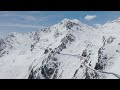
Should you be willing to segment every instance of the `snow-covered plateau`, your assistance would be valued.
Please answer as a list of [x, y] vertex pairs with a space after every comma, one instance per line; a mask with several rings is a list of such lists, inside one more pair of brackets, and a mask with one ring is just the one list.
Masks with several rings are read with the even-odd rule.
[[75, 19], [69, 20], [71, 19], [65, 19], [61, 21], [61, 22], [50, 27], [46, 28], [40, 30], [27, 33], [19, 33], [15, 32], [11, 33], [6, 37], [2, 39], [0, 39], [0, 79], [120, 79], [120, 18], [116, 19], [116, 20], [108, 22], [103, 25], [96, 25], [96, 27], [89, 26], [80, 22], [79, 20]]

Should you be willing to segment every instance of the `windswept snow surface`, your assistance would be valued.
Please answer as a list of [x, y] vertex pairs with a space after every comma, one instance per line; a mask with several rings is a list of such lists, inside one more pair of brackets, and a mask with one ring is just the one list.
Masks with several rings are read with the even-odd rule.
[[2, 39], [0, 39], [0, 78], [3, 79], [119, 79], [120, 77], [120, 44], [120, 19], [118, 18], [119, 19], [109, 22], [108, 22], [103, 25], [96, 25], [96, 27], [92, 27], [82, 23], [79, 20], [75, 19], [71, 20], [69, 19], [65, 19], [63, 20], [59, 23], [52, 26], [48, 28], [45, 28], [40, 30], [27, 33], [20, 33], [14, 32], [9, 34], [6, 38]]

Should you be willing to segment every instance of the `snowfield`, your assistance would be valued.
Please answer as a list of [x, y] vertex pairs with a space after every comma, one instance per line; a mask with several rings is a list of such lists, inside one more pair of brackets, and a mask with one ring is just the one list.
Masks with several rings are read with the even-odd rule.
[[48, 28], [45, 28], [40, 30], [22, 34], [22, 33], [13, 32], [3, 39], [0, 39], [0, 79], [120, 79], [120, 25], [120, 18], [117, 18], [119, 19], [109, 22], [108, 22], [103, 25], [96, 25], [96, 27], [92, 27], [82, 23], [79, 20], [75, 19], [71, 20], [69, 19], [65, 19], [63, 20], [59, 23], [52, 26]]

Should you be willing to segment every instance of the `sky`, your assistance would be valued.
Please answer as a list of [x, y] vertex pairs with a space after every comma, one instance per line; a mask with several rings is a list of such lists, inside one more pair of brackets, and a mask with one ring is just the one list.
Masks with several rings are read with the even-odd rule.
[[3, 33], [12, 32], [21, 32], [21, 33], [34, 31], [35, 30], [39, 30], [37, 29], [48, 27], [57, 23], [58, 23], [65, 18], [72, 19], [77, 19], [81, 21], [83, 23], [87, 24], [91, 26], [94, 26], [96, 24], [103, 24], [107, 22], [107, 21], [111, 21], [117, 19], [119, 16], [120, 18], [120, 11], [0, 11], [0, 37], [4, 36], [5, 34]]

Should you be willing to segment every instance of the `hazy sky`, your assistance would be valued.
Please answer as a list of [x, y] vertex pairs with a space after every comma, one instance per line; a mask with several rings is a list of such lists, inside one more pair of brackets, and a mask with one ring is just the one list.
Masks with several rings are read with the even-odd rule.
[[120, 11], [0, 11], [0, 33], [11, 32], [29, 32], [35, 30], [39, 30], [37, 29], [42, 28], [50, 26], [59, 22], [63, 19], [65, 18], [72, 19], [77, 19], [81, 21], [83, 23], [85, 23], [89, 25], [100, 24], [104, 24], [105, 22], [113, 20], [118, 18], [119, 16], [120, 18]]

